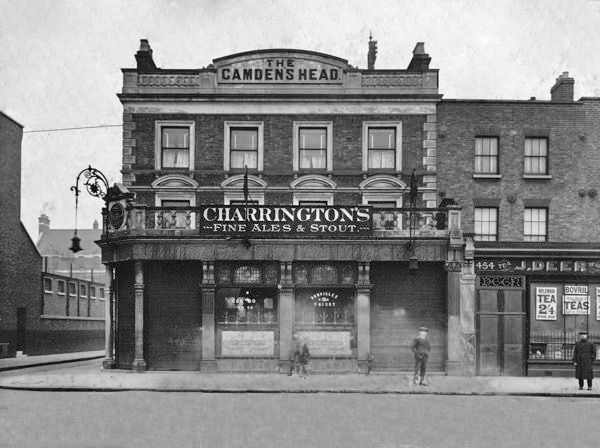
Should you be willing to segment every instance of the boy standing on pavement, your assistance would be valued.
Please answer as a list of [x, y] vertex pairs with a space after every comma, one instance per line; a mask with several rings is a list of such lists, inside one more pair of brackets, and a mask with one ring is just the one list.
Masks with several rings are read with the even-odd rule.
[[588, 332], [582, 331], [579, 332], [580, 340], [575, 345], [573, 357], [574, 365], [576, 369], [576, 377], [578, 380], [579, 386], [579, 390], [583, 390], [584, 379], [587, 379], [588, 390], [592, 390], [593, 370], [593, 366], [596, 355], [595, 345], [587, 340]]
[[426, 386], [428, 385], [425, 381], [425, 377], [430, 348], [430, 343], [427, 337], [428, 335], [428, 329], [425, 327], [420, 327], [419, 332], [419, 336], [414, 339], [411, 348], [415, 358], [414, 384], [418, 384]]

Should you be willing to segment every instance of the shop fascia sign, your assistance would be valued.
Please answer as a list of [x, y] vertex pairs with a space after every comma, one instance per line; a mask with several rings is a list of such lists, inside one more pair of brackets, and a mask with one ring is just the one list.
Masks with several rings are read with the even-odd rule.
[[310, 296], [310, 300], [313, 304], [314, 307], [335, 307], [337, 302], [339, 298], [339, 294], [329, 291], [321, 291]]
[[478, 273], [490, 272], [507, 273], [530, 273], [534, 272], [541, 273], [581, 273], [600, 274], [600, 260], [552, 259], [538, 259], [516, 258], [505, 259], [503, 258], [477, 258], [475, 262], [475, 268]]
[[342, 83], [343, 69], [337, 66], [320, 61], [296, 57], [261, 57], [235, 62], [217, 68], [218, 82], [224, 84], [249, 83], [254, 84], [274, 84], [333, 84]]
[[341, 206], [321, 207], [297, 206], [204, 206], [199, 208], [200, 233], [216, 235], [274, 235], [278, 236], [295, 235], [350, 235], [369, 234], [372, 229], [372, 209], [368, 206], [345, 207]]

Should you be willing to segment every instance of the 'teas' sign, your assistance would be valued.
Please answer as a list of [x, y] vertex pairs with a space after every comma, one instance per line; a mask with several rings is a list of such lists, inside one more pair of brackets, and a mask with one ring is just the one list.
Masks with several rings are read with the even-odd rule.
[[568, 315], [590, 315], [590, 303], [588, 295], [563, 295], [563, 314]]

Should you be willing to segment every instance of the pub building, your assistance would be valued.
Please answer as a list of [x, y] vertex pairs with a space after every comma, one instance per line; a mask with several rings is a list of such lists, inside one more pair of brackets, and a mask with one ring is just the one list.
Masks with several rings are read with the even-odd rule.
[[342, 58], [312, 51], [289, 49], [256, 50], [218, 58], [202, 69], [157, 69], [149, 43], [142, 39], [136, 68], [123, 69], [123, 90], [118, 96], [123, 105], [123, 182], [112, 189], [105, 217], [107, 230], [100, 241], [104, 262], [112, 273], [113, 318], [108, 320], [106, 368], [145, 370], [196, 370], [208, 372], [289, 372], [292, 337], [295, 332], [306, 341], [311, 353], [310, 368], [316, 372], [409, 371], [415, 362], [409, 346], [420, 326], [428, 326], [432, 346], [429, 370], [454, 374], [473, 372], [474, 361], [465, 357], [463, 340], [472, 334], [472, 297], [461, 303], [462, 275], [474, 284], [473, 265], [465, 261], [460, 207], [450, 200], [440, 204], [437, 192], [437, 140], [438, 70], [429, 68], [430, 59], [422, 43], [417, 43], [407, 69], [375, 70], [376, 42], [369, 41], [368, 68], [359, 70]]

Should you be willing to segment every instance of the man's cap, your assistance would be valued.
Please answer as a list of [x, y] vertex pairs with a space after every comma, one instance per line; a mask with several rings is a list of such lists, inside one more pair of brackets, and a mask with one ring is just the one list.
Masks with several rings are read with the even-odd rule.
[[423, 326], [424, 327], [420, 327], [419, 330], [419, 331], [423, 331], [428, 332], [428, 328]]

